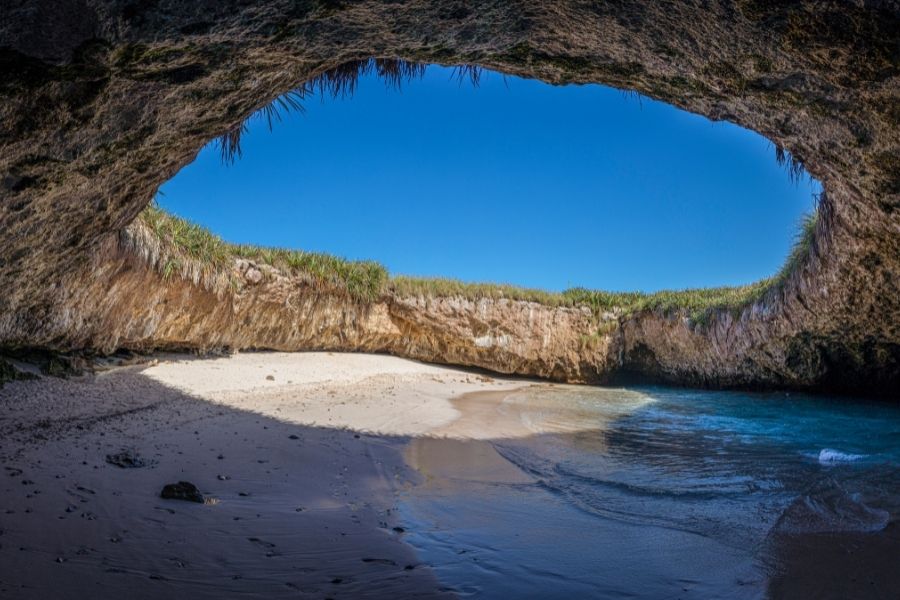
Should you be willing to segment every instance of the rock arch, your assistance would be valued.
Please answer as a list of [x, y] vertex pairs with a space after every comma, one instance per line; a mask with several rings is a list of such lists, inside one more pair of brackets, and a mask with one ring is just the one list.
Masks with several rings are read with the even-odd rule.
[[[900, 11], [897, 1], [715, 0], [710, 2], [485, 0], [232, 0], [186, 3], [163, 0], [5, 0], [0, 41], [0, 346], [108, 350], [114, 347], [242, 347], [366, 349], [573, 381], [607, 381], [628, 372], [693, 385], [794, 387], [894, 395], [900, 384]], [[810, 254], [783, 286], [736, 314], [722, 310], [700, 327], [678, 312], [645, 312], [614, 320], [598, 343], [584, 344], [583, 334], [597, 325], [576, 308], [555, 309], [502, 300], [385, 297], [365, 307], [279, 279], [230, 296], [188, 281], [165, 280], [130, 249], [128, 227], [158, 189], [204, 145], [280, 94], [339, 64], [372, 57], [479, 66], [551, 82], [596, 82], [631, 90], [716, 119], [725, 119], [756, 131], [792, 153], [828, 190]], [[475, 344], [487, 334], [503, 344]]]

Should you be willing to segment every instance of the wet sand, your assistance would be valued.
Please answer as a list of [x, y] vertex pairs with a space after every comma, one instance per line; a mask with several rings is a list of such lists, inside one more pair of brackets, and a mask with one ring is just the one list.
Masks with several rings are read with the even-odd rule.
[[773, 540], [772, 557], [773, 572], [768, 587], [768, 597], [774, 599], [813, 598], [841, 600], [853, 599], [864, 600], [895, 600], [900, 598], [900, 522], [894, 521], [881, 532], [867, 533], [817, 534], [786, 536]]
[[652, 522], [638, 522], [624, 514], [610, 518], [599, 515], [526, 468], [516, 455], [538, 456], [550, 462], [550, 471], [565, 467], [566, 453], [610, 454], [608, 434], [616, 419], [649, 404], [653, 400], [625, 390], [597, 390], [599, 402], [606, 402], [601, 416], [553, 397], [554, 390], [565, 391], [572, 386], [545, 385], [516, 390], [469, 393], [452, 400], [461, 417], [411, 440], [404, 454], [409, 465], [420, 473], [424, 481], [402, 493], [398, 512], [411, 529], [408, 538], [448, 589], [461, 596], [487, 599], [530, 598], [590, 598], [703, 599], [715, 598], [782, 599], [815, 598], [825, 600], [900, 599], [900, 529], [895, 521], [884, 530], [867, 533], [788, 534], [771, 531], [760, 545], [744, 545], [738, 533], [711, 536]]
[[[0, 598], [73, 599], [108, 597], [155, 598], [182, 595], [198, 598], [246, 597], [381, 598], [447, 596], [441, 585], [408, 544], [396, 511], [396, 494], [419, 479], [401, 458], [407, 436], [453, 421], [458, 415], [449, 398], [475, 390], [510, 389], [523, 384], [384, 356], [262, 353], [207, 360], [166, 356], [157, 366], [124, 368], [68, 380], [50, 378], [7, 385], [0, 394]], [[207, 505], [159, 498], [163, 485], [183, 480], [194, 483], [209, 500]], [[149, 463], [141, 468], [119, 468], [105, 459], [127, 448]]]
[[[125, 367], [70, 380], [48, 378], [6, 385], [0, 396], [0, 597], [73, 599], [111, 597], [433, 598], [466, 597], [491, 598], [633, 597], [650, 598], [897, 598], [900, 585], [893, 568], [900, 543], [895, 522], [876, 534], [773, 536], [765, 548], [748, 548], [665, 526], [598, 517], [521, 465], [516, 452], [532, 452], [557, 465], [570, 451], [607, 454], [615, 421], [649, 405], [654, 399], [635, 391], [594, 389], [587, 403], [572, 401], [585, 389], [505, 379], [384, 356], [314, 353], [300, 354], [254, 353], [216, 359], [164, 356], [153, 366]], [[204, 505], [159, 498], [162, 486], [182, 480], [193, 482], [209, 500]], [[123, 450], [135, 453], [147, 463], [139, 468], [120, 468], [106, 458]]]
[[497, 392], [477, 392], [457, 397], [452, 403], [462, 413], [459, 419], [411, 440], [404, 456], [425, 480], [402, 495], [399, 512], [411, 528], [408, 538], [449, 589], [460, 596], [490, 599], [536, 598], [759, 598], [765, 583], [752, 557], [698, 535], [662, 527], [630, 524], [597, 517], [580, 509], [545, 485], [544, 481], [508, 460], [503, 454], [521, 447], [552, 458], [556, 439], [585, 433], [595, 452], [606, 451], [603, 434], [615, 419], [652, 402], [647, 396], [622, 390], [597, 391], [608, 402], [601, 413], [555, 399], [545, 392], [572, 391], [573, 386], [545, 385], [526, 389]]

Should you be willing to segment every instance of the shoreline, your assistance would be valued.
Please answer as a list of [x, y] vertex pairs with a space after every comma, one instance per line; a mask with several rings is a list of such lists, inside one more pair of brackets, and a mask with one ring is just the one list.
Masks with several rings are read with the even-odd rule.
[[[118, 368], [67, 380], [49, 378], [11, 383], [0, 390], [0, 461], [4, 470], [0, 482], [0, 593], [22, 598], [86, 598], [126, 594], [137, 599], [187, 593], [197, 598], [218, 598], [223, 594], [264, 593], [269, 597], [452, 597], [406, 542], [396, 510], [397, 495], [420, 477], [404, 461], [402, 454], [409, 437], [451, 423], [459, 416], [450, 398], [477, 390], [513, 389], [523, 384], [391, 357], [370, 355], [254, 353], [211, 359], [163, 355], [158, 364]], [[182, 480], [193, 482], [211, 502], [207, 505], [160, 499], [162, 486]], [[106, 457], [126, 449], [148, 463], [142, 468], [123, 469], [108, 463]]]
[[[677, 587], [687, 597], [792, 597], [812, 588], [837, 599], [865, 588], [877, 598], [900, 586], [889, 559], [899, 540], [896, 520], [882, 532], [785, 535], [773, 529], [758, 550], [744, 552], [689, 530], [615, 517], [616, 486], [603, 491], [599, 508], [589, 504], [592, 481], [605, 486], [606, 473], [652, 478], [665, 473], [643, 459], [671, 459], [671, 448], [652, 445], [681, 430], [652, 427], [652, 438], [630, 438], [615, 423], [680, 391], [592, 388], [500, 378], [382, 355], [323, 353], [248, 353], [216, 359], [161, 354], [154, 364], [119, 367], [68, 380], [50, 378], [10, 383], [0, 390], [0, 597], [73, 599], [129, 595], [137, 600], [188, 594], [199, 599], [238, 595], [295, 598], [448, 598], [469, 594], [501, 599], [543, 587], [577, 598], [609, 592], [668, 598]], [[205, 505], [159, 498], [164, 484], [191, 481], [208, 500]], [[125, 451], [144, 466], [121, 469], [106, 458]], [[637, 462], [605, 463], [633, 452]]]

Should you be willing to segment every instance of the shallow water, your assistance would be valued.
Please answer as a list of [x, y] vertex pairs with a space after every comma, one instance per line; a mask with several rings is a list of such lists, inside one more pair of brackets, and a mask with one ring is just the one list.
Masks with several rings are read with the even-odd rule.
[[[421, 439], [412, 441], [406, 457], [426, 478], [403, 497], [402, 512], [411, 532], [406, 536], [447, 587], [464, 596], [483, 598], [749, 598], [797, 596], [847, 598], [900, 598], [900, 546], [900, 409], [895, 405], [799, 395], [734, 393], [661, 388], [617, 390], [564, 386], [535, 386], [492, 401], [492, 412], [480, 405], [477, 418], [513, 421], [529, 433], [488, 441]], [[475, 398], [459, 406], [465, 420]]]

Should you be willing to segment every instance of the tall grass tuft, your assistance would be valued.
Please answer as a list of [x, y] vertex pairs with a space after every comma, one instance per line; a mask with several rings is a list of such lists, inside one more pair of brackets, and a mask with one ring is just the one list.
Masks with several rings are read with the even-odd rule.
[[[323, 97], [344, 98], [352, 96], [356, 91], [359, 78], [373, 73], [382, 78], [387, 86], [399, 90], [405, 82], [421, 78], [425, 73], [426, 65], [393, 58], [373, 58], [369, 59], [348, 61], [323, 72], [304, 84], [279, 96], [231, 128], [217, 139], [222, 159], [225, 164], [233, 164], [236, 159], [242, 156], [241, 137], [247, 130], [248, 121], [257, 116], [265, 117], [270, 131], [275, 121], [281, 121], [283, 113], [304, 111], [303, 102], [311, 95], [318, 94]], [[473, 83], [477, 84], [481, 72], [465, 71], [471, 75]]]
[[264, 106], [257, 114], [262, 114], [266, 119], [269, 131], [273, 130], [274, 122], [282, 120], [282, 112], [286, 113], [295, 112], [303, 113], [305, 110], [303, 103], [305, 96], [303, 90], [292, 90], [278, 97], [270, 103]]
[[461, 85], [467, 82], [471, 83], [473, 87], [479, 87], [483, 73], [482, 68], [475, 65], [463, 64], [465, 65], [458, 65], [453, 68], [453, 76]]
[[806, 174], [805, 168], [799, 159], [781, 146], [776, 144], [775, 147], [775, 154], [776, 162], [781, 166], [787, 169], [790, 180], [795, 183], [799, 182]]
[[233, 164], [235, 160], [242, 157], [241, 140], [242, 136], [247, 130], [246, 120], [233, 126], [216, 140], [220, 151], [222, 162], [228, 165]]
[[818, 223], [819, 211], [815, 210], [803, 216], [790, 251], [781, 269], [772, 279], [779, 283], [784, 283], [792, 273], [798, 270], [801, 265], [808, 259], [813, 249], [816, 228]]

